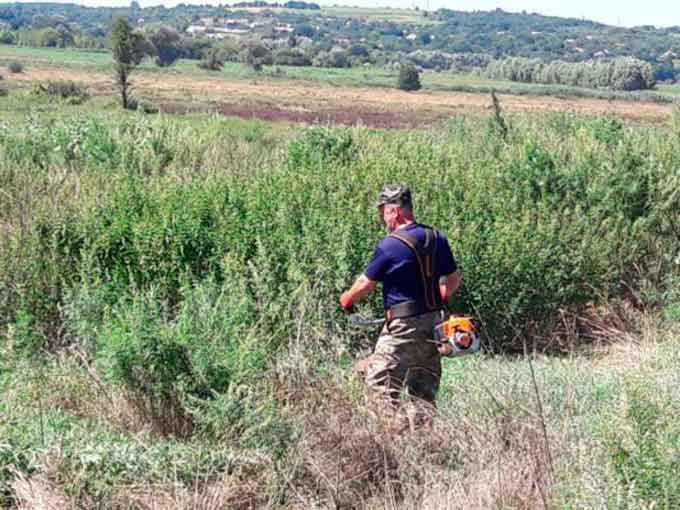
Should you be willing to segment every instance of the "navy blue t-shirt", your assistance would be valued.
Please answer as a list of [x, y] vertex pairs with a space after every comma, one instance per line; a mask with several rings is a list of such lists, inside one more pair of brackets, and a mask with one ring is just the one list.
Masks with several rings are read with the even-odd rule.
[[[386, 309], [398, 303], [410, 300], [414, 300], [424, 307], [424, 292], [422, 278], [417, 260], [413, 251], [403, 242], [393, 237], [387, 236], [380, 241], [376, 247], [372, 258], [364, 273], [370, 280], [383, 282], [383, 301]], [[435, 265], [436, 278], [453, 273], [457, 270], [457, 264], [453, 256], [448, 241], [440, 231], [437, 241]], [[423, 245], [425, 241], [425, 229], [422, 224], [414, 223], [401, 228], [398, 232], [407, 232], [418, 239], [419, 245]]]

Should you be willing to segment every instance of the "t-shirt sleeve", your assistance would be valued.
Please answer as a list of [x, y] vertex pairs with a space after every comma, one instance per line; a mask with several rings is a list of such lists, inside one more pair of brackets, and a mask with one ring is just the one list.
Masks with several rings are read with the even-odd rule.
[[453, 255], [448, 241], [444, 235], [440, 233], [438, 237], [438, 241], [436, 259], [437, 272], [440, 276], [452, 274], [459, 268]]
[[372, 258], [364, 272], [365, 276], [374, 281], [378, 281], [382, 282], [384, 279], [387, 268], [388, 268], [389, 258], [378, 243], [375, 249]]

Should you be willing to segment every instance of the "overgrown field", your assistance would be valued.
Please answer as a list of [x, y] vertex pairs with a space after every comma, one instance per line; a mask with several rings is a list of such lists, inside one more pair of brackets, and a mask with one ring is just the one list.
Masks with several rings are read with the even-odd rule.
[[[680, 435], [678, 390], [680, 294], [680, 118], [657, 128], [630, 127], [615, 118], [593, 118], [568, 115], [496, 117], [473, 120], [457, 117], [429, 131], [390, 131], [322, 126], [301, 127], [207, 116], [146, 116], [64, 103], [55, 108], [44, 97], [9, 98], [0, 126], [0, 503], [7, 507], [154, 508], [679, 508]], [[337, 295], [363, 268], [383, 231], [372, 203], [381, 184], [402, 181], [412, 186], [418, 218], [446, 231], [465, 276], [452, 306], [480, 319], [486, 354], [472, 359], [447, 361], [435, 429], [394, 437], [366, 414], [351, 363], [370, 347], [374, 332], [352, 330], [337, 307]], [[362, 307], [367, 316], [381, 313], [377, 294]]]

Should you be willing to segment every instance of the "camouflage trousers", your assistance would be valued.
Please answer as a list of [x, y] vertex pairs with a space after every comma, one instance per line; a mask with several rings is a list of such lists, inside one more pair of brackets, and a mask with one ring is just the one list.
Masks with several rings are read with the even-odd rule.
[[431, 420], [434, 411], [435, 399], [441, 375], [441, 358], [433, 337], [433, 328], [441, 319], [441, 312], [432, 312], [409, 318], [392, 320], [385, 324], [378, 339], [374, 352], [368, 359], [363, 371], [369, 403], [374, 407], [378, 406], [396, 411], [407, 418], [412, 428], [416, 424]]

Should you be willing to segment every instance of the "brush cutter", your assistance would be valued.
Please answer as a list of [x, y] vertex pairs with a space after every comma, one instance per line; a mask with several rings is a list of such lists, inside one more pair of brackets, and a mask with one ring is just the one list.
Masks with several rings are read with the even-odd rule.
[[471, 317], [450, 315], [447, 320], [436, 325], [434, 329], [434, 337], [438, 344], [438, 349], [441, 355], [445, 357], [456, 357], [475, 353], [479, 351], [481, 343], [480, 337], [473, 322]]
[[[443, 357], [457, 357], [475, 353], [479, 351], [481, 344], [480, 337], [473, 322], [471, 317], [450, 315], [448, 319], [438, 324], [434, 328], [434, 336], [438, 350]], [[350, 324], [360, 327], [372, 327], [381, 326], [386, 320], [382, 318], [366, 318], [358, 313], [351, 313], [348, 318]]]

